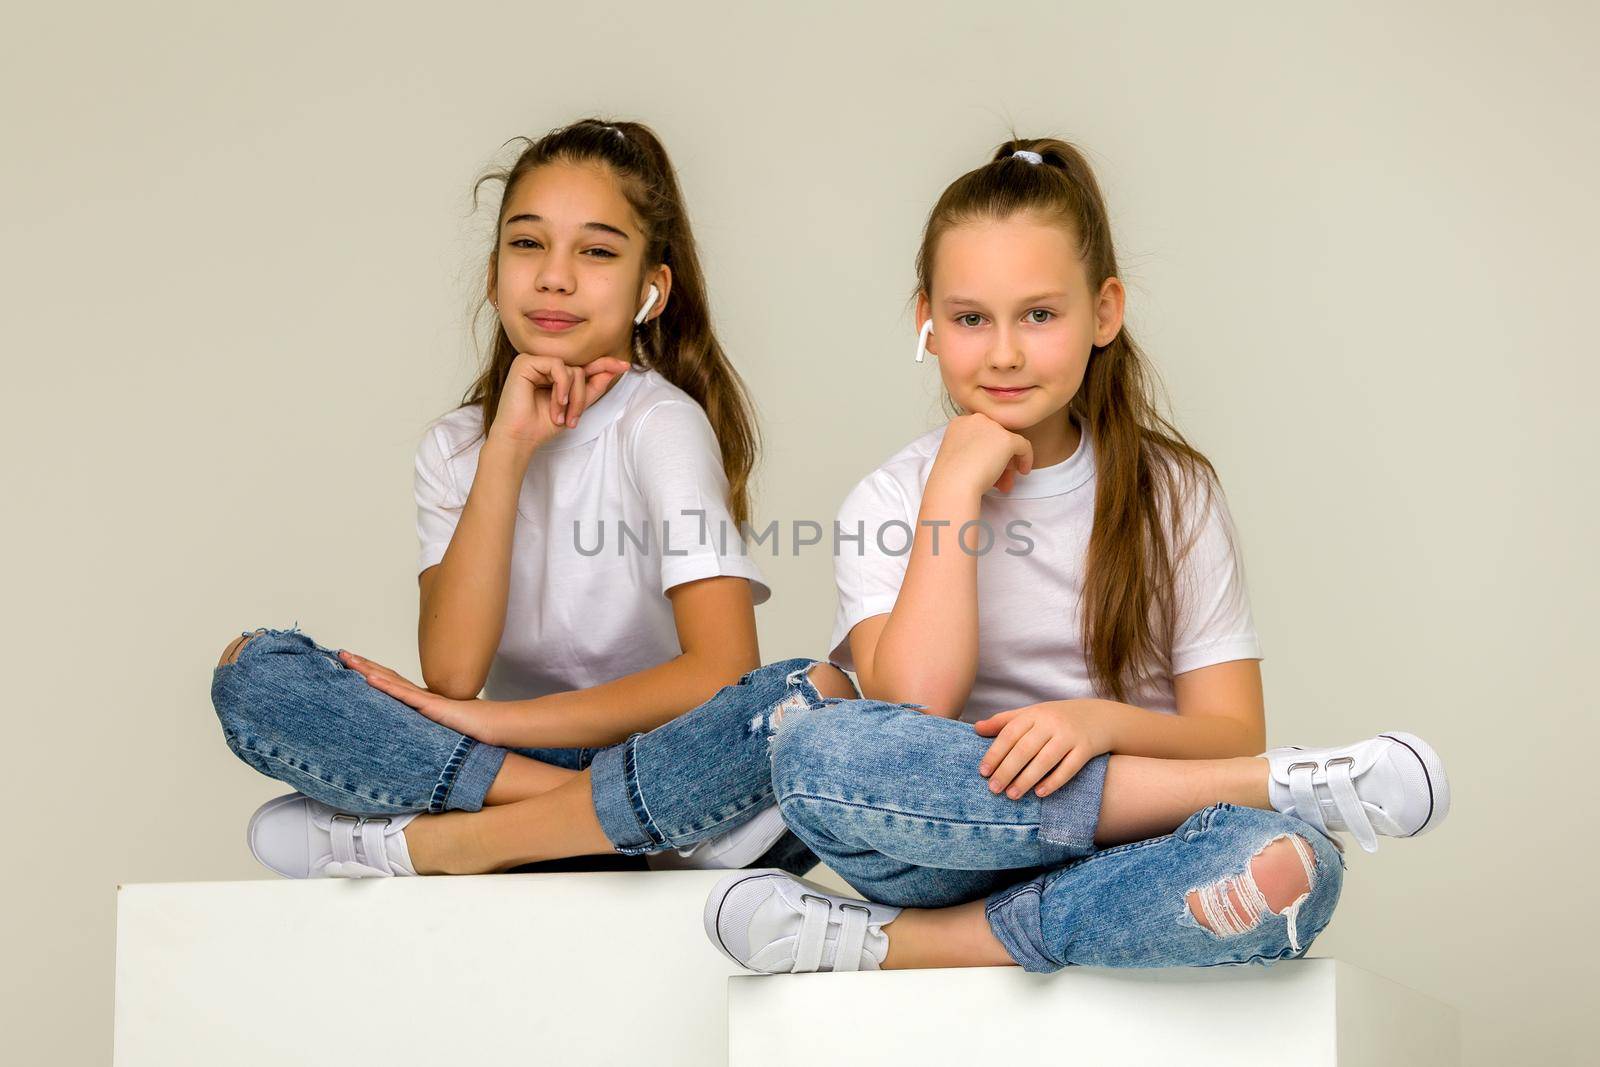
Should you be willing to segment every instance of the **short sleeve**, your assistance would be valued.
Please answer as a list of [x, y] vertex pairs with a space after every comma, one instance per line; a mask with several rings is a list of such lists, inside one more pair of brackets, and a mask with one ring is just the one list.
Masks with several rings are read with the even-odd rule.
[[1178, 564], [1176, 575], [1176, 615], [1171, 669], [1174, 675], [1230, 660], [1263, 658], [1251, 611], [1243, 566], [1231, 514], [1220, 486], [1213, 483], [1209, 495], [1203, 486], [1194, 489], [1188, 502], [1190, 517], [1193, 544]]
[[847, 495], [837, 514], [834, 535], [837, 546], [834, 563], [837, 605], [828, 658], [852, 671], [857, 669], [849, 648], [849, 633], [860, 621], [893, 610], [908, 567], [917, 511], [908, 499], [903, 486], [881, 468], [866, 477]]
[[445, 460], [439, 425], [434, 424], [424, 432], [415, 457], [414, 494], [417, 510], [417, 531], [419, 543], [418, 573], [440, 562], [444, 556], [464, 508], [465, 499], [458, 491]]
[[650, 527], [661, 540], [657, 542], [661, 561], [661, 592], [690, 581], [721, 575], [742, 576], [750, 581], [753, 604], [762, 604], [770, 598], [770, 588], [746, 548], [727, 505], [728, 485], [716, 436], [703, 409], [690, 400], [663, 400], [649, 409], [635, 426], [628, 449], [629, 469], [635, 488], [645, 503]]

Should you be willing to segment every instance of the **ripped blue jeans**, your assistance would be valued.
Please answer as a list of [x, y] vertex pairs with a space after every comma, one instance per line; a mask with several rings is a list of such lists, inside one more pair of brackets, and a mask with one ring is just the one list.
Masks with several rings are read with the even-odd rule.
[[[1030, 791], [1018, 799], [992, 792], [977, 768], [993, 739], [979, 737], [971, 724], [924, 714], [917, 705], [820, 697], [799, 685], [775, 728], [771, 753], [773, 789], [786, 823], [826, 864], [869, 900], [901, 907], [934, 908], [983, 900], [989, 927], [1014, 961], [1030, 972], [1051, 972], [1067, 966], [1147, 967], [1261, 964], [1302, 955], [1330, 920], [1342, 887], [1343, 849], [1308, 823], [1274, 811], [1218, 802], [1193, 814], [1169, 834], [1097, 850], [1094, 841], [1108, 755], [1093, 758], [1064, 786], [1041, 800]], [[1255, 854], [1288, 835], [1309, 889], [1277, 913], [1269, 908], [1250, 867]], [[1191, 890], [1208, 922], [1202, 925], [1190, 910]]]
[[[703, 704], [657, 728], [600, 748], [503, 748], [482, 743], [431, 720], [377, 688], [296, 627], [247, 631], [234, 661], [215, 667], [210, 694], [228, 746], [244, 763], [327, 805], [356, 814], [479, 810], [509, 751], [571, 770], [589, 768], [595, 813], [616, 853], [631, 856], [686, 847], [732, 829], [772, 804], [768, 729], [763, 715], [752, 725], [752, 710], [776, 706], [796, 691], [791, 675], [818, 662], [795, 659], [764, 666], [717, 692]], [[817, 859], [793, 833], [787, 833], [755, 863], [803, 875]]]
[[[693, 844], [736, 826], [776, 800], [791, 832], [754, 864], [804, 874], [819, 858], [869, 899], [904, 907], [941, 907], [983, 899], [989, 926], [1017, 964], [1040, 973], [1074, 965], [1149, 967], [1262, 963], [1302, 955], [1331, 918], [1342, 884], [1343, 859], [1331, 840], [1300, 819], [1221, 802], [1193, 814], [1170, 834], [1102, 849], [1093, 846], [1108, 756], [1095, 757], [1050, 797], [994, 795], [976, 769], [989, 744], [971, 725], [924, 714], [915, 705], [820, 696], [808, 672], [824, 660], [794, 658], [763, 665], [675, 720], [600, 749], [512, 749], [524, 755], [569, 768], [589, 767], [596, 815], [618, 854], [635, 855]], [[248, 765], [334, 807], [357, 813], [478, 810], [507, 752], [445, 728], [382, 692], [298, 630], [265, 630], [213, 673], [212, 698], [229, 747]], [[1286, 834], [1302, 840], [1310, 890], [1278, 914], [1266, 908], [1248, 873], [1253, 855]], [[1202, 926], [1187, 907], [1193, 889], [1216, 920]]]

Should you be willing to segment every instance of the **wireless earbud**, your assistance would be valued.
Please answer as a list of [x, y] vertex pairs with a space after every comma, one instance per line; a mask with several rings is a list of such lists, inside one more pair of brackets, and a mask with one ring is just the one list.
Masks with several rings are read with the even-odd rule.
[[633, 320], [635, 325], [641, 323], [659, 298], [660, 294], [656, 285], [652, 283], [649, 288], [649, 292], [646, 301], [641, 309]]
[[921, 363], [924, 361], [924, 356], [927, 350], [927, 343], [933, 327], [933, 321], [931, 317], [923, 324], [920, 332], [916, 355], [916, 362]]

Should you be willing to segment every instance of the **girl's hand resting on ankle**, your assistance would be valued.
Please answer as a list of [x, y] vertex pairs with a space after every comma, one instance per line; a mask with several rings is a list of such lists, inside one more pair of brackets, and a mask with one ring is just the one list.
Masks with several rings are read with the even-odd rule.
[[1001, 712], [974, 724], [978, 736], [995, 738], [980, 763], [980, 773], [989, 778], [991, 792], [1006, 791], [1011, 798], [1020, 799], [1024, 792], [1037, 786], [1037, 794], [1043, 798], [1070, 781], [1089, 760], [1114, 748], [1111, 725], [1106, 702], [1094, 699], [1048, 701]]
[[446, 697], [416, 685], [389, 668], [347, 650], [339, 651], [340, 662], [361, 674], [368, 684], [406, 704], [431, 720], [481, 742], [504, 747], [503, 729], [509, 724], [504, 703], [479, 699], [460, 700]]

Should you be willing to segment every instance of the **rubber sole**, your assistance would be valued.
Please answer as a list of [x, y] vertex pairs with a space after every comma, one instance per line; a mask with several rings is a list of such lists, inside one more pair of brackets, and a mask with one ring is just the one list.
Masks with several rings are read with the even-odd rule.
[[720, 934], [719, 919], [722, 907], [728, 896], [737, 885], [743, 882], [776, 874], [791, 877], [779, 868], [760, 868], [751, 870], [741, 870], [720, 880], [708, 894], [703, 910], [703, 922], [708, 937], [721, 954], [742, 968], [755, 973], [766, 973], [755, 970], [735, 957], [724, 944]]
[[1442, 822], [1447, 815], [1450, 807], [1450, 789], [1442, 760], [1434, 748], [1417, 735], [1401, 731], [1386, 731], [1381, 735], [1406, 746], [1416, 757], [1423, 768], [1430, 792], [1430, 810], [1422, 825], [1405, 837], [1415, 837], [1424, 834]]

